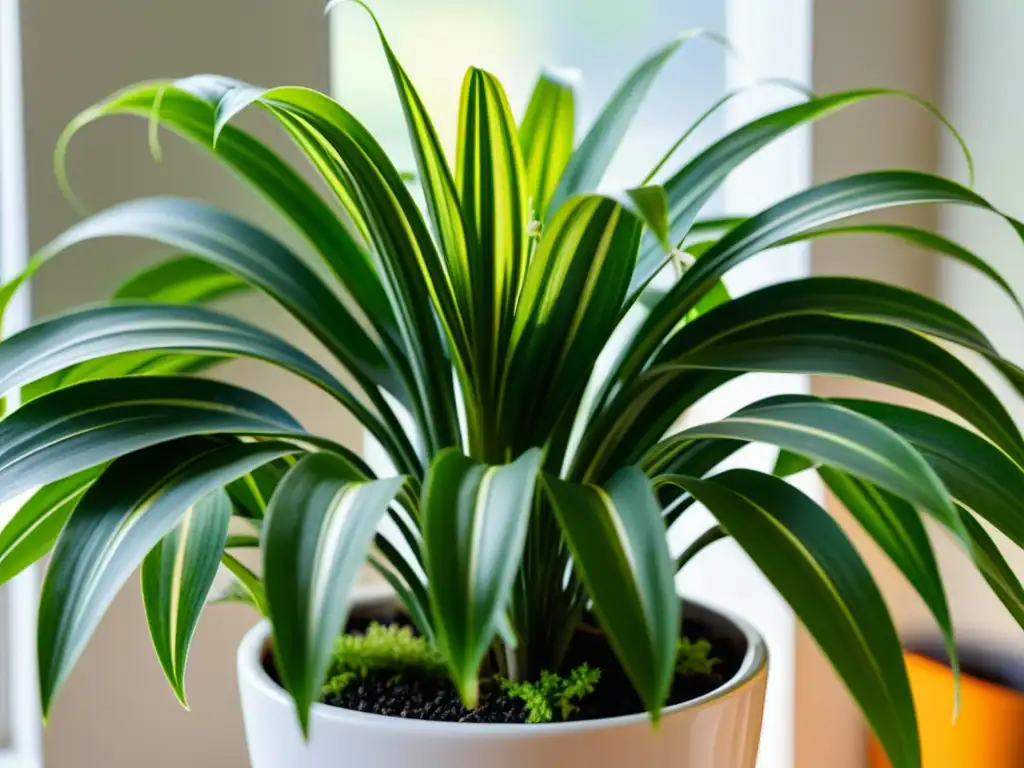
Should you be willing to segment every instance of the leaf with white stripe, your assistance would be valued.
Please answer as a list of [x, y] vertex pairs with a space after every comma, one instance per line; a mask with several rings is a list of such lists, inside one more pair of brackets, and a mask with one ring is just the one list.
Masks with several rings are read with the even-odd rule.
[[100, 473], [103, 467], [92, 467], [49, 484], [36, 491], [18, 510], [0, 532], [0, 584], [5, 583], [49, 552], [79, 500]]
[[896, 768], [920, 768], [920, 747], [914, 708], [898, 635], [880, 592], [860, 556], [830, 515], [804, 494], [778, 478], [749, 470], [730, 470], [709, 480], [679, 476], [667, 478], [695, 496], [719, 521], [723, 528], [745, 551], [793, 609], [843, 679]]
[[766, 443], [780, 447], [877, 485], [915, 504], [926, 508], [949, 526], [959, 526], [959, 517], [943, 483], [917, 450], [897, 433], [877, 421], [829, 402], [809, 399], [779, 404], [754, 404], [720, 421], [692, 427], [679, 433], [679, 439], [719, 439]]
[[545, 221], [547, 206], [573, 151], [575, 126], [575, 96], [570, 73], [547, 71], [540, 76], [531, 96], [519, 129], [519, 141], [524, 159], [529, 189], [529, 197], [532, 201], [531, 218], [541, 222]]
[[658, 720], [675, 672], [676, 649], [680, 628], [680, 604], [674, 586], [675, 565], [667, 545], [662, 510], [648, 479], [639, 469], [628, 467], [617, 472], [603, 489], [592, 485], [579, 485], [543, 476], [552, 504], [573, 555], [574, 565], [593, 602], [593, 609], [611, 645], [653, 720]]
[[498, 628], [501, 614], [506, 610], [515, 577], [519, 567], [534, 498], [534, 489], [542, 455], [538, 448], [526, 452], [510, 465], [486, 466], [452, 449], [437, 456], [428, 473], [423, 492], [423, 541], [426, 570], [432, 594], [437, 641], [465, 705], [472, 708], [477, 701], [480, 663]]
[[330, 453], [316, 453], [301, 459], [283, 478], [271, 500], [264, 526], [263, 577], [273, 632], [273, 650], [283, 685], [294, 699], [301, 728], [308, 735], [310, 707], [317, 699], [330, 663], [334, 640], [342, 632], [348, 613], [348, 595], [365, 560], [376, 529], [402, 483], [401, 477], [363, 483], [344, 459]]
[[191, 641], [220, 563], [231, 517], [231, 503], [222, 489], [202, 499], [188, 509], [178, 526], [153, 548], [143, 562], [141, 574], [143, 601], [153, 644], [161, 665], [179, 701], [188, 709], [184, 685], [186, 668]]
[[148, 553], [176, 525], [186, 511], [206, 495], [260, 465], [297, 451], [295, 447], [277, 442], [241, 443], [209, 438], [187, 438], [141, 450], [114, 461], [82, 497], [58, 540], [41, 589], [38, 629], [39, 679], [44, 718], [49, 711], [55, 697], [116, 593]]

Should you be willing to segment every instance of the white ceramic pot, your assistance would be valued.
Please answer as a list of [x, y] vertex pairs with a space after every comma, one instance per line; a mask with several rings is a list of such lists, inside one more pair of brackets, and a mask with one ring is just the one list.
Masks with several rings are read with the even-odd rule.
[[590, 721], [540, 725], [464, 724], [412, 720], [368, 714], [320, 704], [312, 706], [310, 741], [303, 741], [289, 696], [266, 672], [264, 663], [269, 627], [263, 622], [246, 635], [238, 652], [238, 672], [246, 734], [253, 768], [526, 768], [624, 768], [755, 768], [767, 676], [767, 650], [760, 636], [744, 622], [687, 602], [688, 616], [700, 615], [747, 649], [738, 673], [719, 689], [693, 701], [667, 708], [656, 731], [644, 714]]

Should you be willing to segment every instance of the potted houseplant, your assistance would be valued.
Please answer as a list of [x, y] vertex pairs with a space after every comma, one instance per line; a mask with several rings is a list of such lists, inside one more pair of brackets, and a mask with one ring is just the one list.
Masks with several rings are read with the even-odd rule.
[[[730, 299], [720, 279], [740, 262], [787, 242], [842, 233], [872, 232], [907, 239], [979, 269], [1013, 295], [1005, 281], [975, 254], [937, 235], [905, 226], [830, 226], [850, 215], [897, 205], [942, 202], [986, 208], [1024, 232], [970, 189], [940, 177], [907, 171], [878, 171], [814, 186], [746, 219], [703, 220], [699, 213], [731, 170], [785, 132], [885, 90], [814, 96], [741, 127], [683, 164], [616, 196], [593, 192], [650, 81], [684, 36], [641, 63], [577, 142], [570, 85], [544, 75], [517, 126], [497, 78], [474, 68], [465, 76], [456, 164], [451, 168], [414, 85], [381, 35], [410, 131], [425, 211], [378, 143], [345, 108], [308, 88], [261, 89], [210, 76], [132, 86], [86, 111], [69, 128], [57, 153], [60, 179], [69, 137], [94, 118], [121, 113], [139, 115], [203, 147], [265, 195], [308, 241], [320, 261], [312, 264], [251, 223], [199, 202], [166, 198], [134, 200], [86, 218], [37, 253], [24, 275], [0, 288], [0, 308], [45, 261], [92, 237], [143, 237], [184, 252], [129, 280], [110, 303], [50, 317], [0, 343], [2, 390], [22, 389], [24, 404], [0, 421], [0, 478], [5, 499], [36, 489], [0, 534], [0, 580], [53, 551], [39, 599], [39, 678], [46, 711], [114, 594], [140, 564], [147, 617], [159, 660], [182, 701], [189, 642], [220, 563], [237, 577], [229, 597], [249, 601], [267, 616], [238, 654], [243, 705], [254, 766], [414, 765], [650, 765], [750, 767], [755, 758], [767, 663], [764, 644], [745, 623], [678, 600], [675, 572], [719, 538], [733, 537], [786, 598], [837, 669], [896, 768], [920, 765], [917, 728], [899, 640], [871, 575], [829, 514], [781, 478], [798, 470], [815, 469], [920, 593], [956, 657], [949, 611], [921, 515], [933, 516], [957, 538], [1014, 617], [1024, 617], [1024, 591], [983, 528], [979, 516], [1023, 546], [1024, 439], [995, 395], [939, 341], [979, 353], [1021, 391], [1024, 376], [969, 322], [941, 303], [897, 287], [851, 278], [809, 277]], [[940, 403], [970, 426], [887, 403], [792, 396], [761, 401], [717, 422], [671, 432], [681, 414], [701, 397], [750, 370], [851, 376], [901, 387]], [[196, 376], [224, 358], [243, 356], [281, 366], [327, 392], [363, 424], [395, 464], [394, 476], [376, 477], [364, 460], [252, 391]], [[259, 292], [289, 311], [349, 373], [351, 385], [272, 333], [215, 311], [208, 304], [239, 290]], [[231, 120], [250, 105], [262, 108], [306, 154], [334, 197], [329, 205], [287, 163]], [[349, 620], [349, 588], [367, 559], [390, 583], [401, 605], [363, 602]], [[719, 523], [674, 557], [665, 530], [699, 501]], [[782, 448], [775, 474], [716, 467], [749, 441]], [[242, 546], [262, 550], [259, 575], [235, 558]], [[632, 320], [616, 355], [608, 343], [628, 313]], [[594, 373], [601, 353], [612, 358], [608, 375]]]

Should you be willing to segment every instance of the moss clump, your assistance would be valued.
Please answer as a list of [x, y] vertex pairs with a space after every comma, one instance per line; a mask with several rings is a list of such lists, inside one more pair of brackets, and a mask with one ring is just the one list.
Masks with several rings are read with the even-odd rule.
[[391, 673], [395, 682], [401, 680], [403, 675], [411, 673], [429, 677], [445, 676], [446, 669], [440, 654], [423, 638], [415, 635], [409, 626], [383, 625], [375, 622], [370, 624], [364, 635], [344, 635], [336, 641], [333, 660], [327, 680], [322, 689], [322, 697], [336, 697], [352, 684], [378, 672]]
[[566, 721], [577, 711], [579, 701], [593, 691], [601, 676], [601, 669], [592, 669], [585, 663], [573, 669], [566, 678], [547, 671], [542, 671], [538, 682], [502, 681], [502, 687], [508, 695], [522, 700], [528, 713], [527, 723], [548, 723], [554, 721], [556, 713], [561, 721]]
[[693, 642], [684, 637], [677, 642], [676, 674], [684, 677], [700, 675], [709, 676], [714, 673], [714, 667], [722, 661], [718, 658], [709, 656], [713, 646], [707, 639], [701, 639]]

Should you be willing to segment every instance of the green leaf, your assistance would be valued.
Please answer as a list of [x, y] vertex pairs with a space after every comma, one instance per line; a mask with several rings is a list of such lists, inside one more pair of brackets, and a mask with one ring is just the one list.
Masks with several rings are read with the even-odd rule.
[[344, 406], [382, 443], [403, 471], [419, 472], [419, 460], [398, 422], [385, 423], [367, 408], [349, 389], [306, 354], [285, 341], [243, 321], [196, 306], [148, 304], [87, 308], [38, 323], [0, 343], [0, 391], [7, 391], [74, 364], [118, 354], [157, 350], [203, 353], [211, 356], [248, 357], [279, 365], [315, 384]]
[[900, 643], [887, 608], [867, 568], [842, 531], [826, 512], [797, 490], [777, 478], [748, 470], [730, 470], [710, 480], [676, 476], [673, 480], [703, 503], [751, 558], [791, 606], [839, 673], [884, 747], [895, 768], [918, 768], [921, 759], [917, 725]]
[[501, 616], [505, 611], [521, 560], [534, 498], [534, 488], [542, 457], [541, 450], [532, 449], [507, 466], [487, 466], [450, 449], [436, 458], [425, 481], [423, 530], [425, 563], [432, 599], [437, 640], [464, 704], [473, 709], [477, 703], [480, 663], [495, 634]]
[[857, 235], [869, 235], [893, 237], [925, 249], [948, 256], [986, 276], [999, 287], [1021, 308], [1021, 302], [1007, 281], [985, 261], [974, 253], [956, 242], [929, 231], [909, 226], [890, 224], [861, 224], [823, 228], [793, 236], [782, 242], [782, 245], [827, 237]]
[[604, 488], [573, 484], [545, 475], [543, 479], [557, 517], [573, 555], [574, 564], [593, 603], [593, 610], [650, 716], [657, 721], [669, 691], [674, 672], [676, 646], [680, 629], [680, 607], [674, 584], [674, 564], [667, 546], [661, 508], [645, 475], [634, 467], [620, 470]]
[[[259, 577], [250, 569], [233, 556], [227, 553], [223, 553], [220, 560], [224, 566], [234, 577], [234, 581], [249, 598], [245, 602], [256, 608], [262, 616], [269, 617], [269, 610], [264, 587]], [[236, 598], [231, 601], [238, 601]]]
[[401, 477], [364, 483], [351, 469], [347, 461], [330, 453], [316, 453], [299, 460], [283, 479], [270, 503], [264, 529], [263, 576], [273, 632], [273, 650], [283, 685], [294, 699], [302, 732], [308, 736], [310, 707], [317, 699], [330, 662], [334, 640], [343, 629], [348, 612], [348, 593], [365, 559], [378, 524], [402, 483]]
[[[826, 467], [820, 467], [818, 473], [827, 486], [904, 575], [920, 596], [935, 620], [943, 636], [955, 680], [954, 717], [959, 709], [960, 695], [960, 672], [955, 635], [945, 591], [934, 553], [919, 514], [915, 508], [898, 496], [886, 492], [852, 475]], [[963, 522], [958, 518], [955, 523], [947, 520], [947, 527], [962, 530]]]
[[324, 95], [304, 88], [277, 88], [265, 91], [239, 83], [223, 90], [218, 109], [218, 126], [224, 126], [251, 103], [260, 103], [294, 136], [334, 189], [359, 203], [356, 209], [372, 243], [374, 262], [396, 316], [399, 334], [408, 353], [416, 391], [412, 404], [429, 447], [435, 451], [458, 443], [458, 425], [447, 355], [437, 328], [439, 320], [453, 351], [453, 360], [465, 385], [470, 385], [468, 329], [457, 302], [454, 288], [415, 202], [388, 156], [368, 131], [347, 111]]
[[182, 304], [205, 303], [250, 290], [248, 283], [226, 270], [197, 256], [184, 255], [168, 259], [135, 273], [117, 288], [112, 299], [126, 301], [149, 301], [157, 303]]
[[796, 453], [785, 450], [780, 450], [772, 472], [776, 477], [788, 477], [814, 467], [816, 462]]
[[0, 532], [0, 584], [6, 583], [49, 552], [76, 505], [103, 468], [93, 467], [71, 475], [46, 485], [34, 493], [18, 510]]
[[553, 212], [574, 195], [595, 190], [600, 183], [614, 155], [654, 81], [666, 63], [685, 43], [700, 37], [709, 38], [728, 48], [728, 41], [710, 30], [696, 29], [685, 31], [639, 64], [620, 85], [604, 107], [571, 158], [552, 197], [549, 211]]
[[[896, 97], [910, 101], [929, 111], [949, 130], [963, 152], [968, 165], [969, 176], [973, 178], [973, 161], [961, 136], [933, 105], [907, 92], [878, 88], [871, 88], [829, 94], [771, 113], [738, 128], [710, 146], [664, 182], [670, 203], [671, 232], [670, 239], [674, 242], [682, 242], [700, 212], [733, 170], [773, 141], [794, 129], [810, 123], [846, 107], [870, 99], [882, 97]], [[657, 259], [657, 249], [651, 245], [641, 254], [637, 269], [641, 275], [647, 274]]]
[[580, 372], [590, 370], [616, 324], [620, 307], [625, 294], [640, 233], [640, 221], [614, 200], [598, 196], [580, 196], [566, 203], [555, 215], [544, 234], [530, 264], [516, 310], [516, 320], [502, 392], [500, 416], [503, 431], [514, 452], [547, 440], [553, 424], [570, 412], [574, 413], [587, 382]]
[[150, 549], [170, 531], [192, 505], [227, 482], [261, 464], [292, 452], [294, 448], [276, 443], [227, 443], [191, 438], [138, 451], [112, 463], [82, 497], [57, 541], [41, 590], [38, 638], [40, 687], [44, 716], [49, 712], [55, 694], [62, 685], [110, 602]]
[[730, 372], [730, 377], [751, 371], [801, 373], [846, 376], [892, 385], [921, 395], [949, 408], [973, 424], [1014, 456], [1024, 456], [1024, 442], [1005, 408], [982, 380], [954, 355], [915, 332], [873, 323], [822, 316], [812, 319], [793, 317], [768, 320], [681, 356], [661, 370], [683, 371], [696, 368]]
[[667, 253], [672, 251], [673, 247], [668, 238], [668, 202], [664, 188], [658, 185], [648, 185], [627, 190], [625, 195], [631, 205], [627, 206], [645, 223], [652, 234]]
[[216, 107], [225, 83], [215, 76], [199, 76], [172, 83], [167, 82], [145, 83], [130, 87], [105, 99], [79, 115], [65, 130], [58, 144], [55, 159], [58, 178], [70, 196], [65, 167], [67, 151], [71, 140], [83, 127], [104, 116], [122, 114], [136, 115], [169, 128], [213, 155], [215, 159], [240, 175], [284, 215], [311, 244], [372, 322], [387, 336], [395, 334], [394, 317], [381, 284], [366, 253], [357, 246], [338, 218], [303, 178], [262, 142], [232, 126], [222, 126], [215, 137]]
[[524, 163], [517, 140], [515, 126], [503, 88], [495, 76], [472, 67], [467, 73], [462, 87], [457, 164], [457, 181], [463, 212], [470, 238], [469, 285], [473, 347], [484, 405], [484, 414], [492, 413], [502, 370], [512, 335], [515, 310], [527, 266], [527, 181]]
[[260, 520], [265, 516], [268, 503], [274, 491], [289, 467], [285, 460], [262, 466], [258, 470], [235, 481], [225, 488], [236, 510], [236, 514], [254, 520]]
[[834, 402], [885, 425], [908, 440], [931, 466], [955, 499], [972, 512], [987, 520], [1004, 533], [1019, 547], [1024, 547], [1024, 513], [1019, 502], [1024, 496], [1024, 469], [1003, 451], [976, 433], [940, 417], [910, 408], [872, 401], [839, 399]]
[[[899, 205], [927, 203], [957, 203], [994, 211], [988, 202], [969, 190], [948, 180], [926, 174], [908, 171], [880, 171], [842, 178], [816, 186], [787, 198], [734, 228], [704, 254], [653, 309], [638, 335], [634, 348], [621, 365], [616, 378], [627, 381], [633, 378], [706, 292], [730, 270], [752, 256], [793, 236], [853, 215]], [[1004, 215], [1020, 236], [1024, 239], [1024, 225]]]
[[428, 210], [452, 286], [455, 305], [471, 316], [470, 304], [475, 294], [470, 287], [472, 269], [467, 229], [455, 184], [439, 138], [422, 101], [406, 72], [393, 52], [373, 11], [360, 0], [350, 0], [366, 11], [375, 25], [390, 68], [403, 110]]
[[549, 70], [542, 73], [533, 90], [519, 129], [519, 142], [524, 160], [529, 187], [528, 199], [533, 202], [528, 213], [532, 220], [543, 222], [547, 220], [547, 207], [573, 151], [575, 127], [575, 96], [571, 78], [568, 73]]
[[896, 432], [867, 417], [829, 402], [807, 399], [800, 402], [749, 406], [723, 420], [686, 429], [679, 433], [679, 439], [722, 439], [766, 443], [798, 453], [819, 463], [870, 481], [916, 504], [927, 508], [937, 517], [951, 526], [958, 524], [958, 515], [942, 482], [929, 465], [913, 447]]
[[191, 251], [259, 288], [287, 309], [346, 366], [367, 393], [373, 398], [377, 384], [400, 396], [403, 392], [402, 386], [373, 341], [323, 280], [294, 253], [266, 233], [227, 213], [194, 201], [172, 198], [148, 198], [122, 203], [72, 226], [37, 254], [19, 279], [26, 279], [46, 260], [77, 243], [103, 237], [142, 237]]
[[185, 690], [185, 674], [191, 641], [217, 571], [226, 541], [231, 515], [231, 505], [224, 491], [217, 491], [201, 499], [188, 509], [175, 529], [161, 540], [144, 559], [141, 572], [143, 600], [152, 640], [160, 663], [180, 702], [188, 708]]
[[328, 440], [307, 434], [284, 410], [257, 394], [212, 380], [145, 377], [88, 382], [56, 391], [24, 405], [0, 422], [0, 500], [8, 499], [32, 487], [46, 484], [115, 458], [168, 440], [195, 435], [238, 435], [286, 438], [305, 445], [317, 445], [346, 453], [354, 471], [371, 472], [357, 456]]
[[963, 525], [969, 536], [967, 549], [975, 565], [980, 571], [990, 587], [1019, 626], [1024, 630], [1024, 589], [1015, 573], [1000, 552], [997, 546], [985, 530], [969, 512], [961, 508]]

